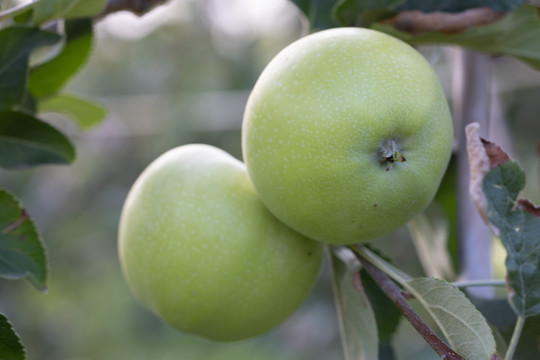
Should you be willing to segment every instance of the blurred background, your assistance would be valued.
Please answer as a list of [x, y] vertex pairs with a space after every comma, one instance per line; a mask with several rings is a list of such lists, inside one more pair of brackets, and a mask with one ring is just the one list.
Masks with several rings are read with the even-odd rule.
[[[151, 161], [169, 149], [186, 143], [205, 143], [217, 146], [241, 159], [240, 129], [243, 111], [249, 93], [262, 69], [280, 49], [310, 31], [296, 8], [286, 0], [172, 0], [141, 18], [128, 13], [111, 14], [96, 25], [94, 51], [88, 63], [69, 85], [67, 91], [98, 101], [109, 110], [106, 120], [90, 131], [82, 132], [67, 119], [52, 114], [46, 118], [71, 136], [77, 146], [78, 160], [71, 166], [50, 166], [22, 172], [0, 171], [1, 185], [19, 196], [40, 227], [50, 258], [49, 292], [42, 294], [25, 282], [0, 281], [0, 308], [14, 324], [27, 348], [29, 360], [181, 359], [236, 360], [295, 359], [343, 359], [328, 265], [324, 267], [317, 285], [301, 309], [283, 324], [266, 335], [238, 343], [222, 344], [176, 332], [137, 304], [122, 278], [116, 248], [117, 225], [123, 202], [133, 181]], [[510, 140], [507, 150], [521, 163], [529, 176], [524, 196], [540, 204], [540, 120], [540, 74], [515, 60], [495, 57], [491, 62], [493, 110], [504, 119], [498, 126], [507, 127]], [[414, 275], [422, 275], [406, 228], [376, 242], [400, 267]], [[396, 359], [439, 359], [405, 323], [393, 340], [399, 349]], [[421, 49], [434, 66], [449, 95], [452, 77], [449, 49], [426, 47]], [[496, 257], [497, 276], [501, 278], [504, 253]]]

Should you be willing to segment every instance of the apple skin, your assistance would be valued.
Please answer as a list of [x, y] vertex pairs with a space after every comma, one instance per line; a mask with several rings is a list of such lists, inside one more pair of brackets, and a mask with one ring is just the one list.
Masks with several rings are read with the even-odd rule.
[[250, 181], [244, 164], [222, 150], [207, 145], [191, 144], [170, 150], [151, 163], [135, 182], [124, 204], [119, 227], [119, 255], [124, 275], [134, 295], [141, 303], [177, 329], [219, 341], [239, 340], [264, 333], [282, 322], [302, 304], [315, 283], [322, 261], [322, 244], [303, 236], [281, 223], [267, 210], [259, 199]]
[[[275, 216], [289, 226], [311, 238], [330, 244], [349, 244], [367, 241], [387, 234], [408, 222], [431, 202], [437, 190], [450, 158], [453, 139], [453, 127], [447, 102], [437, 77], [427, 61], [409, 45], [381, 32], [359, 28], [338, 28], [322, 31], [302, 38], [281, 51], [265, 68], [249, 97], [244, 116], [242, 131], [243, 153], [250, 177], [263, 202]], [[383, 153], [392, 149], [383, 149], [389, 142], [394, 144], [406, 161], [386, 161]]]

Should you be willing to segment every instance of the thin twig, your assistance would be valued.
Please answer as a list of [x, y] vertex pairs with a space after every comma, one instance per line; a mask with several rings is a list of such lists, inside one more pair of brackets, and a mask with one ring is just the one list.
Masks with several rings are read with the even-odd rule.
[[462, 32], [470, 28], [493, 23], [501, 19], [505, 16], [504, 12], [497, 11], [487, 7], [481, 8], [473, 8], [458, 13], [436, 12], [426, 13], [419, 11], [405, 11], [401, 12], [394, 17], [383, 22], [391, 25], [398, 30], [413, 34], [417, 34], [436, 31], [448, 34], [454, 34]]
[[359, 260], [365, 269], [370, 275], [382, 290], [392, 301], [404, 316], [441, 358], [448, 360], [463, 360], [465, 359], [455, 352], [444, 343], [429, 327], [419, 316], [408, 303], [401, 290], [388, 276], [360, 254], [356, 253]]
[[466, 280], [453, 282], [452, 285], [453, 285], [459, 288], [478, 287], [503, 287], [507, 285], [507, 284], [506, 280], [502, 279], [489, 279], [485, 280]]
[[[129, 11], [139, 16], [143, 15], [159, 5], [164, 3], [168, 0], [108, 0], [104, 10], [96, 16], [98, 20], [112, 13], [120, 11]], [[13, 17], [31, 9], [42, 0], [33, 0], [31, 2], [15, 6], [0, 12], [0, 21]]]
[[505, 356], [505, 360], [512, 360], [518, 344], [525, 322], [525, 317], [521, 316], [519, 316], [516, 323], [512, 337], [508, 346], [508, 348], [507, 352]]

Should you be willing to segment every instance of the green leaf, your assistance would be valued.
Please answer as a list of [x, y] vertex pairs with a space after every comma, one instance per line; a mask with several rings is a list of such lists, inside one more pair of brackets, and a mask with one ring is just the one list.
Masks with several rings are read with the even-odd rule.
[[498, 11], [506, 12], [514, 10], [517, 7], [525, 2], [527, 0], [492, 0], [488, 1], [482, 0], [462, 0], [458, 1], [454, 0], [408, 0], [399, 7], [399, 11], [410, 10], [418, 10], [424, 12], [433, 12], [437, 11], [446, 12], [461, 12], [473, 8], [484, 7], [488, 7]]
[[26, 358], [24, 348], [17, 333], [14, 330], [11, 324], [8, 319], [4, 315], [0, 313], [0, 360], [23, 360]]
[[93, 39], [92, 22], [90, 19], [78, 19], [76, 20], [69, 20], [65, 22], [66, 41], [63, 50], [53, 59], [31, 70], [29, 80], [29, 91], [37, 98], [53, 95], [58, 92], [65, 84], [85, 63], [91, 51]]
[[[374, 313], [368, 298], [361, 286], [358, 270], [348, 270], [346, 265], [335, 255], [331, 252], [331, 258], [333, 273], [334, 294], [337, 307], [341, 336], [346, 360], [354, 360], [358, 359], [371, 360], [378, 360], [378, 344], [377, 325]], [[350, 258], [356, 260], [354, 255]], [[352, 285], [355, 280], [357, 285]]]
[[540, 314], [540, 218], [532, 216], [529, 212], [516, 207], [516, 198], [525, 185], [525, 173], [515, 161], [511, 161], [492, 170], [484, 177], [483, 188], [488, 204], [488, 217], [491, 223], [499, 230], [500, 238], [507, 252], [506, 264], [509, 284], [512, 290], [509, 296], [510, 303], [516, 313], [520, 316], [527, 317]]
[[[28, 3], [21, 3], [23, 4], [18, 3], [14, 0], [10, 1], [5, 1], [3, 5], [1, 2], [0, 5], [0, 22], [9, 19], [13, 19], [16, 23], [20, 23], [19, 22], [20, 17], [26, 17], [26, 13], [27, 14], [31, 13], [32, 8], [41, 0], [34, 0]], [[4, 5], [6, 3], [8, 4]]]
[[4, 111], [0, 113], [0, 167], [8, 169], [23, 169], [32, 166], [47, 164], [64, 164], [72, 162], [75, 156], [75, 150], [69, 140], [60, 132], [48, 124], [28, 114], [12, 111]]
[[452, 268], [455, 269], [459, 268], [459, 253], [458, 234], [459, 226], [458, 222], [457, 181], [457, 165], [456, 156], [452, 155], [448, 167], [433, 201], [441, 207], [448, 222], [448, 239], [447, 250], [451, 259]]
[[22, 24], [20, 25], [26, 24], [30, 25], [30, 21], [33, 13], [31, 8], [27, 10], [23, 12], [22, 12], [14, 17], [13, 20], [16, 24]]
[[312, 29], [316, 29], [321, 30], [323, 29], [335, 27], [336, 23], [332, 17], [332, 10], [335, 5], [339, 0], [291, 0], [306, 16], [310, 24]]
[[35, 25], [41, 25], [52, 20], [60, 18], [66, 13], [70, 11], [81, 0], [43, 0], [34, 6], [32, 23]]
[[29, 114], [35, 114], [37, 110], [37, 105], [35, 100], [31, 95], [27, 93], [19, 107], [21, 112], [25, 112]]
[[63, 18], [73, 18], [92, 17], [100, 13], [104, 10], [106, 3], [107, 5], [107, 0], [79, 0], [64, 13], [63, 14]]
[[101, 122], [105, 117], [107, 112], [104, 108], [100, 106], [81, 98], [66, 94], [62, 94], [42, 100], [39, 104], [39, 112], [50, 112], [61, 113], [69, 116], [78, 124], [81, 129], [86, 130], [95, 126]]
[[428, 312], [442, 331], [453, 350], [460, 354], [466, 360], [492, 360], [492, 355], [496, 354], [495, 342], [489, 326], [486, 320], [480, 312], [460, 290], [453, 285], [445, 281], [431, 278], [412, 278], [383, 259], [367, 248], [359, 245], [356, 251], [371, 262], [406, 289]]
[[528, 5], [524, 5], [507, 15], [501, 20], [492, 24], [470, 28], [458, 34], [451, 35], [438, 32], [432, 32], [413, 35], [399, 31], [388, 25], [378, 23], [372, 26], [373, 28], [387, 33], [412, 44], [453, 44], [493, 54], [513, 56], [540, 70], [540, 21], [537, 8]]
[[508, 350], [508, 346], [503, 336], [497, 328], [491, 324], [490, 323], [490, 327], [493, 334], [496, 346], [496, 352], [500, 359], [503, 359]]
[[0, 65], [0, 110], [17, 108], [24, 102], [26, 94], [26, 86], [28, 71], [28, 63], [31, 52], [40, 47], [54, 44], [60, 39], [60, 35], [34, 28], [19, 26], [13, 26], [0, 30]]
[[452, 263], [447, 247], [448, 243], [449, 225], [443, 209], [433, 202], [421, 213], [408, 223], [408, 228], [419, 259], [426, 274], [431, 277], [447, 279], [454, 278]]
[[379, 349], [379, 359], [388, 360], [397, 360], [393, 347], [390, 345], [384, 344], [380, 344]]
[[0, 189], [0, 276], [9, 279], [18, 279], [27, 278], [34, 286], [43, 291], [46, 289], [46, 284], [48, 271], [47, 258], [43, 242], [35, 224], [17, 198], [5, 190]]
[[390, 345], [392, 338], [398, 327], [402, 314], [389, 298], [384, 293], [372, 278], [366, 271], [362, 270], [361, 273], [361, 282], [371, 305], [376, 316], [376, 320], [380, 345]]
[[88, 17], [92, 17], [102, 12], [108, 0], [41, 0], [41, 2], [34, 7], [32, 23], [36, 25], [40, 25], [55, 19], [63, 18], [67, 19]]
[[524, 328], [519, 340], [519, 344], [516, 351], [515, 356], [515, 360], [524, 359], [535, 359], [538, 357], [540, 346], [540, 315], [535, 315], [537, 316], [527, 318]]
[[406, 287], [426, 309], [438, 325], [447, 339], [451, 347], [464, 358], [468, 360], [490, 360], [496, 349], [495, 341], [488, 323], [483, 316], [460, 290], [446, 281], [430, 278], [415, 278], [405, 283]]
[[333, 16], [336, 23], [342, 26], [352, 26], [367, 27], [373, 23], [395, 15], [394, 9], [404, 0], [341, 0], [333, 7]]

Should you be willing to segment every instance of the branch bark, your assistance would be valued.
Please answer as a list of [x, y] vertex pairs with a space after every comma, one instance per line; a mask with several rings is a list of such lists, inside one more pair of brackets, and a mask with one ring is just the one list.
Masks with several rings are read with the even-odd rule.
[[455, 352], [444, 343], [423, 321], [409, 304], [406, 299], [401, 289], [382, 271], [361, 255], [356, 253], [357, 257], [365, 269], [381, 289], [392, 301], [405, 317], [418, 332], [442, 359], [451, 360], [464, 360], [464, 358]]
[[426, 13], [419, 11], [403, 11], [392, 18], [384, 22], [394, 27], [399, 30], [413, 34], [436, 31], [451, 34], [459, 33], [467, 29], [472, 27], [490, 24], [499, 20], [505, 16], [504, 12], [497, 11], [487, 7], [469, 9], [459, 13], [452, 13], [438, 12]]
[[102, 13], [98, 15], [98, 18], [102, 18], [112, 13], [120, 11], [129, 11], [135, 14], [140, 16], [146, 13], [151, 10], [157, 6], [166, 2], [168, 0], [108, 0], [105, 8]]

